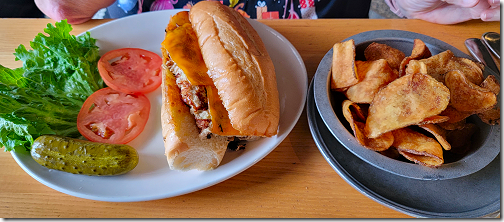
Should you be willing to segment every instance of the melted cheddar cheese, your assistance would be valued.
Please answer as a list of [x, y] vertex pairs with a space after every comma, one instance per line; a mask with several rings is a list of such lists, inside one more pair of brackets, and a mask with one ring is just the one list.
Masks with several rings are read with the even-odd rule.
[[192, 85], [208, 85], [213, 83], [207, 73], [208, 70], [202, 57], [196, 34], [192, 28], [191, 23], [189, 22], [187, 10], [174, 15], [169, 23], [166, 33], [165, 39], [162, 43], [162, 45], [168, 52], [171, 58], [184, 72]]

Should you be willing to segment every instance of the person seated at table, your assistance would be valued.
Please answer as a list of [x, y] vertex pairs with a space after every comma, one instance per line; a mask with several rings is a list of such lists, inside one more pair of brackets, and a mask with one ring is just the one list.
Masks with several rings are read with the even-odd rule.
[[[225, 0], [221, 3], [232, 7], [246, 17], [256, 19], [293, 19], [308, 18], [312, 19], [321, 18], [368, 18], [370, 7], [372, 0], [303, 0], [296, 1], [292, 0], [266, 0], [260, 1], [238, 0]], [[188, 1], [180, 0], [35, 0], [36, 6], [49, 17], [55, 20], [67, 19], [70, 24], [79, 24], [94, 18], [117, 18], [141, 12], [182, 8], [188, 9], [199, 0]], [[385, 0], [391, 11], [400, 17], [405, 18], [423, 19], [430, 22], [444, 24], [453, 24], [475, 19], [480, 19], [484, 21], [500, 21], [500, 2], [496, 0]]]
[[[353, 0], [349, 1], [333, 0], [300, 0], [296, 1], [290, 0], [249, 0], [225, 0], [221, 3], [232, 7], [246, 17], [254, 19], [294, 19], [309, 18], [313, 19], [318, 18], [368, 18], [369, 7], [371, 0]], [[97, 18], [118, 18], [141, 12], [172, 9], [189, 9], [200, 0], [96, 0], [41, 0], [36, 2], [39, 7], [46, 15], [55, 20], [68, 19], [68, 22], [77, 24], [88, 20], [92, 17]]]
[[420, 19], [435, 23], [444, 24], [454, 24], [474, 19], [480, 19], [483, 21], [500, 21], [500, 0], [384, 0], [394, 13], [400, 17], [415, 19]]

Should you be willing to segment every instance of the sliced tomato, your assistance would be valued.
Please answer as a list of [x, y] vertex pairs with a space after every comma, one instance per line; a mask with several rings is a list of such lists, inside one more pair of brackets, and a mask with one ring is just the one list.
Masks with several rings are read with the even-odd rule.
[[100, 59], [98, 63], [98, 69], [101, 76], [105, 83], [110, 87], [116, 90], [126, 93], [148, 93], [157, 89], [161, 83], [161, 70], [162, 60], [160, 56], [153, 52], [137, 48], [122, 48], [106, 52]]
[[143, 130], [148, 120], [150, 109], [150, 101], [144, 94], [128, 94], [106, 87], [95, 92], [86, 99], [77, 117], [77, 127], [79, 132], [86, 138], [91, 141], [98, 142], [116, 144], [124, 144], [129, 142], [138, 136]]

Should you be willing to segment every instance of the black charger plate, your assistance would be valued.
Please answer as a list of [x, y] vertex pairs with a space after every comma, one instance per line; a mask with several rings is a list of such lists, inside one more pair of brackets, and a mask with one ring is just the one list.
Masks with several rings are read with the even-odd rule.
[[464, 177], [442, 180], [420, 180], [397, 175], [378, 168], [362, 160], [340, 144], [327, 128], [320, 116], [315, 104], [312, 83], [310, 85], [307, 97], [307, 115], [311, 132], [316, 144], [326, 160], [340, 176], [356, 189], [368, 197], [379, 203], [396, 210], [415, 217], [458, 218], [470, 218], [481, 217], [500, 211], [500, 204], [501, 179], [500, 174], [500, 154], [488, 165], [479, 171]]

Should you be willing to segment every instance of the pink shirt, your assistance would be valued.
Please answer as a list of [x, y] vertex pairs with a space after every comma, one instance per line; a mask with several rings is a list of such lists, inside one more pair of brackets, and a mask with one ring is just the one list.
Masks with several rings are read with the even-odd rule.
[[406, 16], [402, 14], [401, 10], [400, 9], [397, 5], [395, 0], [384, 0], [387, 5], [389, 6], [391, 11], [400, 17], [401, 17], [405, 18]]

